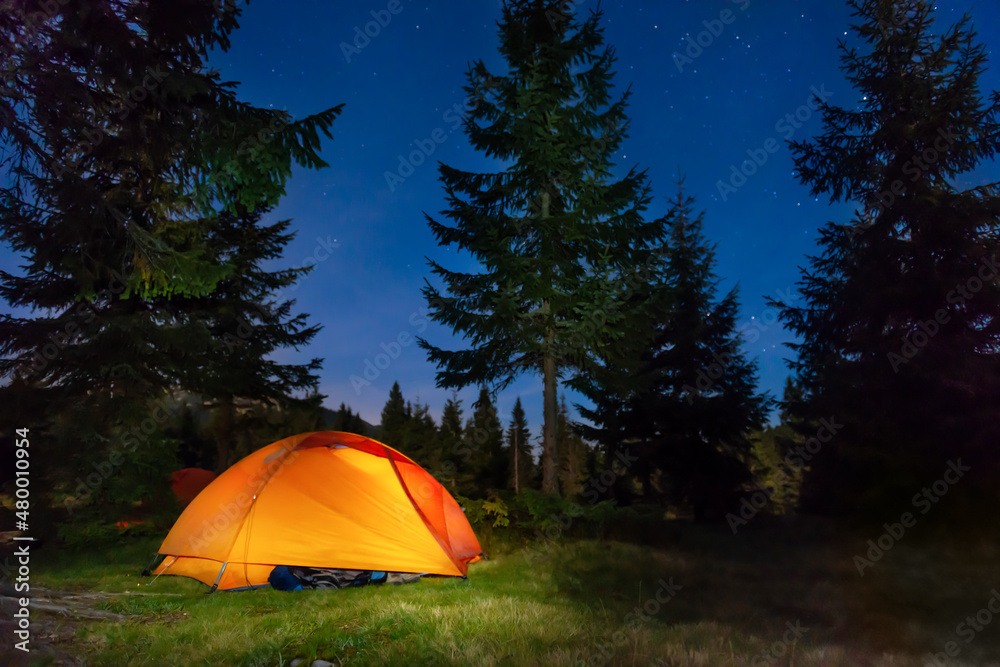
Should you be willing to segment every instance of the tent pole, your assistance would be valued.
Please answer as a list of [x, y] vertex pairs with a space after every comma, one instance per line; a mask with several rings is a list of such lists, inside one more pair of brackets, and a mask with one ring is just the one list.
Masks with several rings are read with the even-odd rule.
[[208, 593], [211, 593], [216, 591], [219, 583], [228, 564], [228, 562], [224, 562], [222, 566], [215, 582]]

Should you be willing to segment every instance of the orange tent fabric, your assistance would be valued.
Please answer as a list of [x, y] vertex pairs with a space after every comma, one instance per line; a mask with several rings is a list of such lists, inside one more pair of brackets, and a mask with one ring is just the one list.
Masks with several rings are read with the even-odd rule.
[[182, 504], [187, 505], [209, 484], [216, 479], [216, 474], [211, 471], [199, 468], [185, 468], [171, 473], [170, 485], [175, 495]]
[[340, 432], [315, 432], [293, 436], [267, 446], [239, 461], [205, 488], [185, 509], [158, 550], [166, 557], [153, 573], [189, 576], [221, 590], [266, 585], [271, 570], [278, 565], [439, 574], [465, 576], [469, 563], [479, 560], [482, 550], [463, 512], [445, 488], [411, 459], [382, 443], [358, 435]]

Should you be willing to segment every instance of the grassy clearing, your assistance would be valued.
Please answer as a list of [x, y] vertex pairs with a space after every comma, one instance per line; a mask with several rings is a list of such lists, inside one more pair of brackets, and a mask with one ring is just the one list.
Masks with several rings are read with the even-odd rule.
[[[59, 590], [157, 593], [153, 596], [116, 595], [100, 601], [96, 608], [126, 616], [127, 620], [81, 620], [70, 627], [71, 634], [50, 633], [63, 650], [92, 665], [287, 665], [293, 658], [320, 659], [352, 665], [762, 665], [925, 666], [930, 652], [942, 651], [947, 641], [957, 641], [962, 651], [953, 665], [1000, 665], [1000, 616], [968, 643], [955, 635], [956, 624], [986, 606], [992, 588], [999, 588], [996, 547], [976, 540], [930, 544], [906, 537], [860, 578], [851, 558], [864, 550], [867, 536], [833, 532], [806, 524], [747, 530], [734, 537], [726, 528], [686, 526], [677, 530], [671, 547], [656, 549], [615, 542], [575, 541], [517, 551], [471, 567], [469, 581], [431, 577], [413, 585], [295, 593], [266, 590], [205, 595], [203, 585], [182, 578], [161, 577], [150, 585], [136, 577], [158, 544], [145, 540], [105, 552], [48, 555], [37, 564], [37, 585]], [[672, 597], [663, 584], [681, 585]]]

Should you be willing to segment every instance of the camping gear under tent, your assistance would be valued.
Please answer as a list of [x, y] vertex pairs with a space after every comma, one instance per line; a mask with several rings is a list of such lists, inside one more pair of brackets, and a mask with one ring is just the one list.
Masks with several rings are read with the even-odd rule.
[[460, 506], [440, 483], [409, 458], [390, 447], [366, 437], [342, 432], [315, 432], [293, 436], [264, 447], [239, 461], [203, 489], [181, 514], [158, 551], [165, 557], [153, 573], [188, 576], [222, 591], [267, 585], [270, 571], [278, 565], [466, 576], [469, 564], [478, 560], [483, 552]]

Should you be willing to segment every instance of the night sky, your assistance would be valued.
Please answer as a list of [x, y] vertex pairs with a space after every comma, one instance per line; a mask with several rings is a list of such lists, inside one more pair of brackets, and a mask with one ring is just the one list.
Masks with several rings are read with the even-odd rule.
[[[425, 258], [431, 257], [451, 269], [471, 266], [469, 260], [437, 245], [422, 216], [445, 208], [436, 161], [471, 170], [496, 170], [496, 166], [470, 149], [458, 125], [467, 62], [482, 58], [493, 72], [504, 71], [497, 49], [498, 0], [389, 1], [253, 0], [245, 9], [229, 53], [214, 53], [210, 61], [226, 80], [239, 81], [239, 96], [250, 103], [287, 109], [297, 118], [343, 102], [345, 107], [322, 151], [331, 168], [318, 171], [297, 170], [274, 217], [292, 218], [299, 237], [287, 248], [285, 265], [321, 260], [294, 292], [299, 308], [325, 327], [303, 354], [285, 353], [280, 358], [324, 357], [321, 390], [330, 408], [345, 402], [376, 424], [393, 381], [398, 380], [407, 399], [428, 403], [436, 421], [449, 391], [435, 388], [435, 369], [415, 343], [399, 347], [397, 358], [378, 357], [402, 335], [405, 342], [418, 335], [453, 348], [451, 332], [427, 321], [420, 289], [429, 273]], [[705, 233], [717, 246], [717, 268], [723, 291], [739, 284], [747, 352], [759, 361], [760, 387], [779, 397], [787, 372], [784, 343], [791, 340], [765, 305], [765, 297], [794, 297], [793, 288], [806, 255], [815, 251], [816, 230], [827, 220], [847, 220], [851, 207], [814, 199], [793, 176], [791, 154], [783, 140], [808, 138], [820, 130], [819, 116], [804, 106], [816, 90], [830, 95], [829, 103], [853, 107], [859, 100], [838, 69], [837, 39], [852, 39], [845, 3], [832, 0], [632, 1], [602, 4], [606, 41], [617, 49], [616, 87], [620, 91], [632, 84], [630, 135], [616, 159], [621, 174], [634, 164], [648, 169], [655, 196], [649, 216], [664, 214], [679, 168], [686, 175], [688, 191], [705, 212]], [[937, 2], [938, 33], [968, 11], [991, 53], [990, 70], [982, 81], [985, 90], [1000, 89], [1000, 11], [997, 0], [951, 1]], [[521, 396], [535, 435], [541, 420], [541, 378], [525, 376], [497, 398], [505, 425], [516, 397]], [[770, 139], [779, 147], [743, 186], [723, 196], [718, 187], [755, 150], [758, 157]], [[385, 177], [419, 146], [434, 152], [392, 191]], [[372, 11], [392, 18], [360, 51], [353, 46], [357, 31], [373, 20]], [[1000, 166], [992, 164], [962, 185], [1000, 180]], [[702, 32], [702, 51], [689, 62], [676, 60]], [[461, 391], [467, 416], [476, 389]], [[581, 0], [574, 5], [585, 12], [597, 7], [596, 0]], [[351, 377], [364, 378], [367, 361], [370, 385], [352, 384]]]

